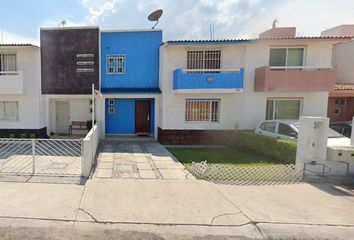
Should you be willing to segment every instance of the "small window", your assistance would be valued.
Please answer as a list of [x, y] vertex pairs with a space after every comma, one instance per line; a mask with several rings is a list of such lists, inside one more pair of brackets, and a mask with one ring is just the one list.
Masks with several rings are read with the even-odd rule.
[[334, 115], [340, 116], [341, 114], [341, 109], [340, 108], [336, 108], [334, 111]]
[[272, 132], [274, 133], [276, 128], [276, 122], [264, 122], [261, 126], [260, 128], [265, 131]]
[[345, 105], [347, 101], [346, 100], [348, 99], [344, 98], [338, 98], [335, 100], [335, 104], [338, 105]]
[[[282, 67], [291, 66], [289, 67], [303, 66], [304, 62], [304, 48], [271, 48], [270, 50], [269, 61], [269, 65], [272, 67]], [[279, 70], [283, 70], [286, 68], [279, 68], [281, 69], [276, 68]]]
[[108, 102], [109, 107], [110, 106], [114, 106], [115, 101], [113, 100], [115, 99], [109, 99]]
[[186, 100], [186, 104], [185, 119], [186, 122], [211, 122], [215, 123], [220, 121], [220, 100], [214, 100]]
[[19, 102], [15, 101], [0, 101], [0, 120], [11, 121], [18, 121], [19, 119]]
[[266, 120], [283, 119], [288, 119], [295, 120], [299, 119], [299, 118], [301, 114], [301, 108], [302, 100], [300, 99], [269, 99], [267, 100], [266, 109]]
[[115, 114], [115, 108], [113, 107], [109, 107], [108, 110], [108, 114], [111, 115]]
[[106, 73], [109, 74], [125, 74], [126, 60], [126, 59], [125, 55], [121, 54], [109, 54], [107, 55], [106, 56]]
[[289, 126], [283, 123], [279, 123], [278, 129], [278, 133], [282, 135], [293, 137], [295, 137], [297, 135], [296, 131]]

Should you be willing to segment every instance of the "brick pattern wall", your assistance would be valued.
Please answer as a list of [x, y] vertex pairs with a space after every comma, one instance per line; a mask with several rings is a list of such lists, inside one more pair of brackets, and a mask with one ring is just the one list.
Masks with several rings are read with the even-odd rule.
[[230, 141], [234, 133], [234, 130], [167, 130], [158, 128], [158, 140], [161, 144], [168, 145], [218, 145], [225, 144]]

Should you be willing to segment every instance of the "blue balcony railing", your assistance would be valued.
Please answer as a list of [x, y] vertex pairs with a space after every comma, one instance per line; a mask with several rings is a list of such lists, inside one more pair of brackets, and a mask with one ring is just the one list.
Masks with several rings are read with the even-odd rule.
[[176, 69], [173, 74], [173, 88], [175, 92], [209, 92], [232, 93], [243, 92], [244, 72], [244, 68], [239, 69]]

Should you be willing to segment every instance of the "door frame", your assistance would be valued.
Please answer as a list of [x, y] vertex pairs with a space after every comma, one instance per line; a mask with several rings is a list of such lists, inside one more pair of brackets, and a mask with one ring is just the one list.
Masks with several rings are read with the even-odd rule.
[[[150, 135], [151, 133], [151, 100], [136, 100], [135, 103], [135, 134], [138, 135]], [[149, 111], [148, 112], [149, 116], [148, 123], [148, 128], [149, 128], [148, 132], [138, 132], [137, 129], [137, 105], [139, 102], [143, 102], [148, 103], [149, 108], [148, 106]]]

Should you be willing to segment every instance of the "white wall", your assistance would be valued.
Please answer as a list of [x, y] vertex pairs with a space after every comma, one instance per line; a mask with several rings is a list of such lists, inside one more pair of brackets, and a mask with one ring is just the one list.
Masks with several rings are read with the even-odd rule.
[[[160, 87], [162, 91], [160, 112], [161, 111], [159, 126], [164, 129], [234, 129], [235, 124], [241, 122], [242, 117], [243, 99], [242, 94], [203, 94], [199, 93], [183, 94], [178, 94], [173, 92], [173, 71], [178, 68], [186, 68], [187, 51], [190, 50], [206, 49], [217, 50], [221, 50], [221, 68], [228, 69], [234, 69], [244, 67], [245, 59], [246, 46], [244, 45], [233, 46], [229, 45], [216, 45], [212, 46], [208, 45], [198, 46], [188, 46], [182, 45], [180, 46], [162, 46], [160, 53]], [[208, 98], [219, 99], [221, 100], [220, 123], [185, 123], [185, 100], [191, 98]]]
[[[65, 95], [58, 96], [56, 95], [46, 95], [46, 100], [48, 108], [48, 135], [52, 132], [56, 133], [56, 101], [69, 101], [69, 122], [76, 121], [84, 121], [91, 120], [92, 116], [89, 110], [92, 107], [89, 103], [90, 96], [88, 95], [72, 97]], [[80, 134], [85, 132], [81, 131]]]
[[0, 47], [0, 52], [9, 52], [16, 53], [17, 66], [17, 70], [23, 72], [23, 82], [24, 94], [0, 95], [0, 101], [19, 101], [19, 121], [0, 121], [0, 128], [5, 129], [9, 128], [22, 129], [37, 129], [45, 127], [45, 117], [42, 111], [43, 99], [40, 93], [41, 80], [40, 77], [40, 48], [33, 46], [27, 47]]
[[[258, 40], [254, 43], [237, 45], [203, 45], [199, 46], [191, 45], [165, 45], [160, 47], [160, 87], [162, 91], [162, 97], [161, 114], [159, 126], [164, 129], [234, 129], [235, 124], [238, 124], [241, 129], [254, 129], [258, 122], [265, 119], [266, 111], [266, 102], [267, 98], [298, 98], [303, 99], [302, 115], [323, 117], [327, 116], [327, 106], [328, 92], [254, 92], [254, 81], [256, 68], [269, 65], [269, 49], [272, 47], [305, 47], [305, 65], [310, 66], [330, 66], [332, 58], [332, 49], [333, 45], [337, 40], [329, 39], [285, 39], [283, 40]], [[186, 55], [188, 50], [194, 50], [199, 48], [204, 49], [222, 50], [222, 64], [221, 68], [245, 68], [244, 93], [238, 94], [177, 94], [173, 92], [173, 71], [178, 68], [186, 68]], [[206, 123], [202, 124], [190, 123], [185, 123], [184, 119], [186, 98], [217, 98], [221, 99], [221, 116], [220, 123]]]
[[335, 44], [333, 51], [333, 65], [337, 65], [337, 72], [336, 76], [337, 78], [337, 82], [344, 83], [350, 83], [354, 84], [354, 41], [349, 41], [351, 42], [341, 43]]

